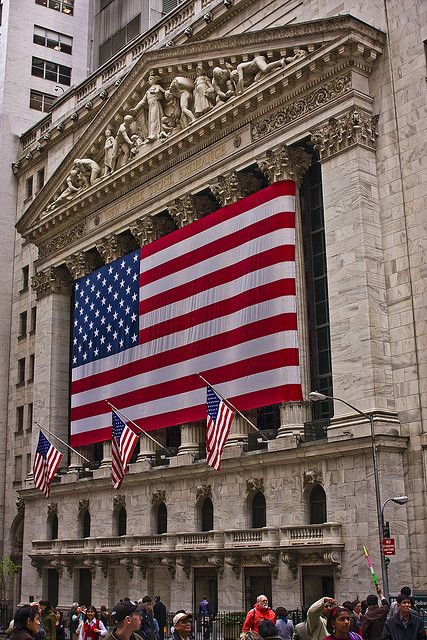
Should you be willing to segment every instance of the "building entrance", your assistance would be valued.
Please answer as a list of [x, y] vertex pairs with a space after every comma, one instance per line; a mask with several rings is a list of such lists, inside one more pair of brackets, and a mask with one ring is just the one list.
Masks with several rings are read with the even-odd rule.
[[78, 588], [78, 594], [79, 592], [78, 601], [79, 603], [86, 606], [90, 606], [92, 599], [92, 575], [90, 569], [79, 569], [79, 573], [78, 577], [79, 581]]
[[303, 566], [302, 571], [303, 601], [303, 607], [308, 607], [314, 602], [322, 597], [334, 597], [334, 587], [333, 568], [329, 566]]
[[256, 598], [261, 594], [266, 595], [269, 601], [269, 606], [272, 607], [272, 596], [271, 573], [269, 569], [265, 567], [247, 567], [244, 569], [245, 581], [245, 610], [248, 611], [253, 608], [256, 602]]
[[199, 604], [203, 597], [206, 596], [210, 604], [213, 614], [217, 613], [217, 573], [215, 569], [205, 568], [194, 568], [194, 611], [197, 615], [199, 612]]

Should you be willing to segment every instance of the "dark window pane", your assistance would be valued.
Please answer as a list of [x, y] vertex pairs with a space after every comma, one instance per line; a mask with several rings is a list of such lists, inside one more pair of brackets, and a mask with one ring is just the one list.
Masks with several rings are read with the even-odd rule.
[[204, 502], [203, 502], [202, 506], [201, 531], [209, 531], [213, 530], [213, 518], [214, 514], [213, 509], [213, 504], [210, 498], [205, 498]]
[[310, 506], [310, 524], [321, 524], [327, 522], [326, 501], [326, 495], [324, 489], [319, 485], [317, 485], [312, 489], [309, 500]]
[[329, 351], [325, 351], [323, 352], [319, 352], [319, 358], [318, 356], [319, 364], [319, 375], [327, 374], [330, 370], [331, 368], [330, 353]]
[[324, 236], [323, 232], [314, 232], [312, 238], [312, 249], [313, 255], [320, 254], [318, 253], [323, 253], [325, 250]]
[[45, 43], [45, 39], [42, 35], [38, 34], [34, 34], [33, 38], [33, 42], [36, 44], [45, 46], [44, 45]]
[[127, 531], [127, 515], [125, 507], [121, 507], [117, 515], [117, 534], [118, 536], [122, 536], [126, 535]]
[[257, 492], [253, 498], [252, 505], [252, 528], [260, 528], [266, 526], [266, 505], [265, 498], [262, 492]]
[[89, 538], [90, 536], [91, 523], [91, 519], [89, 511], [85, 511], [84, 516], [83, 514], [82, 529], [82, 537], [85, 538]]
[[157, 533], [160, 534], [167, 533], [167, 510], [166, 505], [162, 502], [161, 502], [158, 507], [157, 516]]

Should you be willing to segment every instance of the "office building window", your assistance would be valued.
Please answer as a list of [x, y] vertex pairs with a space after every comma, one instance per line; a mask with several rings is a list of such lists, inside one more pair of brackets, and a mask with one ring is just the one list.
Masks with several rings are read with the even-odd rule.
[[22, 338], [26, 336], [27, 334], [27, 313], [26, 311], [19, 313], [19, 331], [18, 338]]
[[99, 48], [99, 63], [100, 65], [104, 63], [127, 44], [127, 43], [140, 34], [140, 13], [136, 17], [110, 37], [110, 38], [102, 43]]
[[46, 79], [64, 85], [70, 86], [71, 82], [71, 67], [62, 65], [33, 56], [32, 59], [32, 75], [37, 77]]
[[56, 96], [51, 95], [40, 92], [41, 91], [30, 90], [30, 103], [29, 105], [31, 109], [37, 110], [45, 113], [50, 111], [53, 103], [56, 99]]
[[27, 412], [27, 431], [32, 431], [33, 419], [33, 403], [29, 403], [28, 405]]
[[36, 328], [37, 309], [35, 306], [31, 308], [31, 319], [30, 330], [30, 334], [34, 334], [36, 329]]
[[24, 419], [24, 406], [17, 406], [16, 411], [16, 427], [15, 432], [18, 433], [22, 433], [23, 429]]
[[36, 44], [71, 55], [72, 51], [73, 38], [64, 34], [53, 31], [37, 25], [35, 25], [34, 28], [33, 42]]
[[22, 283], [21, 292], [27, 291], [29, 286], [29, 266], [27, 265], [22, 268], [21, 277], [22, 275]]
[[33, 176], [31, 176], [26, 179], [25, 194], [25, 199], [28, 199], [32, 197], [33, 191]]
[[28, 382], [32, 382], [34, 379], [34, 374], [35, 358], [35, 354], [30, 354], [29, 365], [29, 371]]
[[68, 15], [73, 15], [74, 9], [74, 0], [35, 0], [36, 4], [61, 12]]
[[44, 167], [37, 171], [36, 181], [37, 183], [37, 191], [40, 191], [44, 185], [45, 179], [45, 171]]
[[170, 12], [174, 9], [180, 4], [180, 0], [162, 0], [162, 14], [165, 15]]
[[17, 383], [19, 385], [23, 385], [25, 382], [25, 358], [20, 358], [22, 359], [18, 359]]

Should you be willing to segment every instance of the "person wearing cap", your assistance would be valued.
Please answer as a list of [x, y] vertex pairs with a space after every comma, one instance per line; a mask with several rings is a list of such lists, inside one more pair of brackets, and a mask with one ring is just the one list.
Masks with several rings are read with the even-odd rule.
[[141, 617], [136, 604], [130, 601], [122, 601], [117, 603], [111, 613], [111, 616], [114, 626], [110, 633], [106, 636], [105, 640], [143, 640], [137, 632], [140, 626], [141, 621]]
[[184, 611], [175, 614], [173, 621], [173, 632], [170, 640], [188, 640], [191, 632], [192, 620], [192, 614]]

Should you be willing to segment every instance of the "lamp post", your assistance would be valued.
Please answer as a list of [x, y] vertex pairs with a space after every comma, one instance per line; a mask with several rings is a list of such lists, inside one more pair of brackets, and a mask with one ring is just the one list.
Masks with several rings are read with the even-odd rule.
[[383, 525], [379, 478], [376, 447], [375, 439], [373, 414], [367, 414], [343, 399], [333, 396], [326, 395], [316, 391], [314, 391], [309, 394], [310, 401], [323, 401], [328, 399], [338, 401], [344, 404], [366, 419], [370, 421], [370, 428], [373, 468], [376, 503], [377, 518], [378, 526], [378, 537], [381, 565], [381, 569], [384, 597], [389, 600], [387, 573], [386, 565], [383, 553], [383, 546], [382, 542], [383, 534]]
[[[384, 509], [387, 503], [391, 501], [397, 504], [402, 505], [406, 504], [408, 501], [408, 496], [395, 496], [397, 497], [392, 497], [385, 500], [381, 507], [381, 520], [383, 533], [385, 530]], [[389, 596], [388, 575], [388, 565], [384, 560], [385, 571], [383, 575], [383, 581], [384, 594], [387, 600]]]

